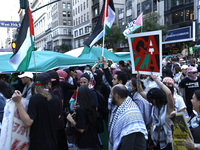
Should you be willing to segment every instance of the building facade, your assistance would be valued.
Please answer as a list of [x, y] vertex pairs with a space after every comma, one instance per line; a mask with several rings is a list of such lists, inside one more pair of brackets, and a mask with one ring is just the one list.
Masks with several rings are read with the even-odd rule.
[[84, 41], [90, 36], [91, 32], [91, 1], [89, 0], [72, 0], [73, 10], [73, 40], [74, 40], [73, 44], [73, 48], [77, 48], [85, 46], [83, 45]]
[[72, 19], [72, 14], [71, 9], [72, 11], [72, 5], [70, 0], [62, 0], [58, 2], [54, 3], [51, 4], [40, 9], [36, 11], [34, 11], [35, 10], [47, 4], [52, 2], [52, 0], [33, 0], [31, 4], [31, 8], [33, 11], [33, 14], [32, 12], [34, 22], [35, 36], [35, 49], [42, 48], [46, 50], [57, 51], [61, 50], [60, 49], [61, 45], [67, 45], [72, 46], [72, 37], [73, 39], [72, 32], [72, 26], [73, 28]]
[[[194, 0], [165, 0], [164, 3], [164, 13], [165, 23], [168, 27], [168, 31], [167, 35], [163, 38], [163, 54], [175, 54], [180, 53], [185, 49], [189, 50], [189, 47], [193, 47], [195, 43], [196, 37], [196, 22], [194, 18], [195, 14], [194, 9], [196, 5], [196, 3], [194, 6]], [[183, 35], [185, 36], [180, 36]]]

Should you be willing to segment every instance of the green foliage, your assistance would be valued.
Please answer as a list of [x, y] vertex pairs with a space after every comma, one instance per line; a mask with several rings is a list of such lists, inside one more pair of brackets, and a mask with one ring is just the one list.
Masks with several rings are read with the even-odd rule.
[[[167, 26], [165, 25], [160, 25], [158, 22], [160, 18], [160, 15], [158, 13], [154, 12], [153, 13], [149, 13], [145, 15], [144, 14], [143, 21], [143, 26], [139, 28], [134, 32], [131, 34], [138, 33], [151, 31], [162, 30], [162, 34], [165, 35], [167, 34], [168, 30]], [[121, 44], [120, 43], [124, 45], [128, 44], [128, 40], [126, 39], [125, 38], [122, 32], [122, 29], [128, 24], [126, 24], [121, 27], [116, 25], [113, 25], [111, 29], [109, 31], [105, 38], [105, 46], [107, 49], [111, 48], [115, 51], [117, 47], [117, 44]], [[98, 44], [102, 44], [103, 42], [103, 38], [96, 43]]]
[[64, 53], [72, 49], [72, 46], [70, 45], [63, 44], [60, 46], [60, 50], [58, 50], [62, 53]]
[[142, 32], [154, 31], [158, 30], [162, 30], [162, 34], [165, 35], [167, 34], [168, 30], [167, 26], [165, 25], [160, 25], [158, 22], [160, 18], [160, 15], [158, 13], [154, 12], [150, 13], [149, 13], [144, 16], [143, 21]]

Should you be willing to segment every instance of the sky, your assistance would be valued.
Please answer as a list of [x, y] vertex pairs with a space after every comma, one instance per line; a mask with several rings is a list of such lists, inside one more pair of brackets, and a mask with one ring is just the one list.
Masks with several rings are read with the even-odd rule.
[[[0, 8], [0, 21], [19, 21], [19, 17], [18, 13], [19, 9], [19, 0], [6, 0], [2, 2], [1, 1]], [[7, 37], [7, 28], [3, 27], [0, 27], [0, 49], [3, 46], [5, 46], [5, 40]], [[11, 29], [12, 31], [12, 28]]]

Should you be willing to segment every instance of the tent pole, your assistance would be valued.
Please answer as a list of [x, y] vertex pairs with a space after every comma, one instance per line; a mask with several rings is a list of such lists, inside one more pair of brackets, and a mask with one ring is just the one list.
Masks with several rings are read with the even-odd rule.
[[36, 75], [37, 77], [37, 71], [35, 58], [34, 47], [33, 49], [33, 56], [35, 69]]

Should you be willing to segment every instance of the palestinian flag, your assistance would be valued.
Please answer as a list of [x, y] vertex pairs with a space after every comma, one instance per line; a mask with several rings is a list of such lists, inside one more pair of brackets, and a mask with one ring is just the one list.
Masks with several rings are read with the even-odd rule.
[[19, 32], [16, 42], [16, 48], [14, 54], [10, 57], [9, 64], [13, 66], [13, 68], [17, 71], [26, 71], [29, 65], [30, 60], [33, 48], [34, 48], [34, 29], [32, 16], [29, 6], [27, 10], [26, 10], [24, 18], [23, 18], [21, 26]]
[[[90, 48], [99, 40], [103, 37], [104, 31], [103, 33], [104, 27], [104, 22], [105, 24], [105, 35], [106, 37], [107, 33], [112, 26], [115, 19], [115, 10], [113, 2], [113, 0], [104, 0], [104, 2], [101, 12], [100, 17], [97, 23], [97, 24], [94, 29], [92, 35], [83, 43], [86, 45]], [[106, 8], [106, 12], [105, 11]], [[106, 4], [106, 7], [105, 6]]]

